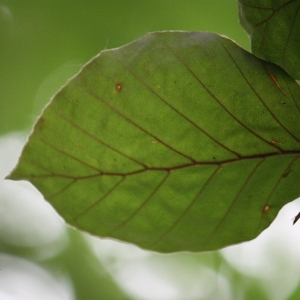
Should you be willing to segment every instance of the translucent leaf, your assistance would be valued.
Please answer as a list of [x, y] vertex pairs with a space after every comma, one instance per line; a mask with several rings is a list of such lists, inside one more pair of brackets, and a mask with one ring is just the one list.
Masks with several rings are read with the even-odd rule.
[[300, 79], [300, 6], [299, 0], [243, 0], [239, 0], [239, 12], [241, 24], [250, 36], [252, 52], [259, 57], [268, 61], [275, 63], [283, 68], [296, 79]]
[[136, 244], [143, 248], [164, 252], [211, 250], [254, 238], [271, 223], [282, 206], [300, 195], [300, 185], [296, 183], [300, 172], [299, 156], [300, 150], [300, 90], [298, 84], [278, 67], [260, 60], [242, 49], [230, 40], [212, 33], [178, 32], [157, 32], [146, 36], [120, 48], [102, 52], [88, 64], [56, 94], [37, 122], [15, 170], [9, 175], [12, 180], [26, 179], [33, 183], [69, 224], [94, 235], [114, 238]]

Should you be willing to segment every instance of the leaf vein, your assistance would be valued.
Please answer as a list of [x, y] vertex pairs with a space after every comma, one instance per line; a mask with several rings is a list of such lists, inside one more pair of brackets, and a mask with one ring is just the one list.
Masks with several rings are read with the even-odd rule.
[[178, 154], [194, 163], [195, 161], [194, 159], [179, 151], [169, 145], [162, 140], [139, 125], [130, 119], [130, 118], [123, 114], [114, 107], [108, 103], [103, 99], [90, 90], [83, 86], [78, 83], [75, 83], [95, 99], [100, 101], [101, 102], [121, 117], [134, 126], [146, 134], [150, 136], [162, 144], [170, 150]]
[[[267, 105], [260, 95], [258, 93], [253, 87], [239, 66], [233, 58], [226, 47], [225, 47], [221, 41], [218, 41], [222, 46], [229, 56], [235, 65], [237, 69], [244, 79], [247, 84], [262, 104], [272, 117], [283, 130], [287, 132], [290, 136], [298, 142], [300, 142], [300, 140], [291, 132], [284, 126], [272, 111]], [[276, 148], [280, 151], [282, 151], [282, 149], [276, 145], [273, 144], [269, 142], [262, 137], [256, 134], [255, 135], [257, 136], [262, 140], [270, 145], [271, 145]], [[261, 61], [261, 63], [264, 69], [266, 68], [265, 64]]]
[[58, 148], [41, 138], [36, 138], [45, 144], [49, 147], [62, 154], [84, 165], [85, 166], [97, 171], [98, 172], [101, 174], [104, 173], [101, 170], [89, 164], [74, 156], [69, 153], [68, 153], [64, 150]]
[[138, 164], [144, 168], [147, 168], [147, 166], [143, 163], [129, 156], [117, 149], [116, 149], [105, 142], [99, 139], [92, 134], [83, 129], [79, 126], [70, 120], [66, 118], [60, 114], [56, 112], [52, 111], [55, 115], [59, 117], [71, 125], [75, 128], [79, 130], [100, 144], [101, 144], [113, 151], [121, 155]]
[[[269, 194], [267, 199], [265, 203], [265, 205], [272, 207], [272, 205], [270, 202], [271, 199], [280, 183], [281, 180], [285, 177], [284, 175], [289, 173], [293, 164], [299, 159], [299, 155], [297, 155], [288, 165], [285, 169], [280, 175], [278, 178], [278, 179], [273, 187], [271, 192]], [[262, 214], [261, 219], [258, 226], [256, 231], [258, 235], [261, 231], [260, 228], [261, 228], [264, 216], [264, 214]]]
[[170, 171], [166, 171], [166, 175], [164, 177], [161, 181], [155, 188], [142, 204], [124, 221], [122, 222], [116, 227], [107, 234], [111, 235], [120, 229], [126, 226], [149, 202], [166, 181], [170, 174]]
[[[177, 58], [187, 69], [192, 75], [207, 92], [223, 109], [226, 113], [243, 127], [247, 130], [252, 134], [269, 145], [271, 145], [276, 148], [281, 152], [282, 150], [277, 146], [267, 141], [262, 137], [248, 127], [234, 115], [225, 107], [212, 91], [210, 91], [197, 75], [193, 72], [190, 68], [174, 51], [170, 46], [166, 44]], [[221, 44], [229, 55], [230, 55], [227, 49], [224, 47], [222, 43]]]
[[259, 167], [266, 161], [264, 157], [263, 159], [260, 160], [255, 167], [250, 173], [243, 184], [231, 203], [229, 207], [224, 215], [221, 219], [217, 226], [214, 229], [207, 239], [206, 242], [207, 243], [210, 241], [217, 232], [220, 227], [224, 222], [227, 217], [232, 210], [237, 201], [238, 201], [239, 197], [244, 190], [247, 186], [249, 182], [256, 172]]
[[160, 100], [168, 107], [179, 115], [185, 120], [192, 125], [198, 130], [201, 132], [214, 142], [227, 151], [233, 154], [238, 157], [240, 157], [240, 155], [220, 142], [197, 124], [191, 120], [184, 114], [176, 108], [163, 98], [163, 97], [153, 90], [154, 89], [150, 86], [139, 77], [136, 73], [131, 70], [129, 66], [128, 66], [120, 60], [121, 59], [116, 58], [141, 84], [142, 84], [153, 94]]
[[70, 182], [60, 190], [57, 192], [48, 197], [47, 196], [47, 200], [54, 199], [58, 196], [62, 194], [68, 190], [76, 181], [74, 178], [71, 182]]
[[217, 167], [207, 180], [203, 186], [186, 208], [180, 215], [178, 218], [169, 229], [154, 242], [151, 246], [151, 249], [154, 245], [155, 246], [165, 239], [173, 230], [174, 228], [178, 226], [181, 221], [182, 221], [184, 217], [191, 209], [196, 202], [201, 196], [209, 184], [212, 180], [215, 175], [218, 171], [220, 169], [221, 165], [218, 165]]
[[81, 212], [81, 213], [74, 217], [73, 218], [74, 221], [78, 221], [79, 218], [81, 218], [93, 209], [100, 203], [109, 195], [124, 181], [126, 177], [124, 176], [122, 176], [122, 178], [107, 192], [104, 195], [91, 205]]
[[297, 8], [293, 19], [291, 24], [290, 29], [288, 34], [287, 39], [285, 43], [284, 48], [282, 55], [282, 65], [284, 65], [284, 61], [286, 60], [286, 53], [288, 45], [291, 39], [292, 31], [292, 30], [294, 27], [294, 25], [296, 21], [297, 17], [299, 13], [300, 7], [300, 2]]

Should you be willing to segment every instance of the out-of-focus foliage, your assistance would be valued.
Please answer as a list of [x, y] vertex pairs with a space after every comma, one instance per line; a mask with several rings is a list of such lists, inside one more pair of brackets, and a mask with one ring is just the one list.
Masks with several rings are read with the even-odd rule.
[[244, 46], [248, 45], [247, 38], [238, 22], [237, 7], [236, 3], [231, 0], [211, 2], [207, 0], [203, 1], [188, 0], [183, 2], [178, 0], [149, 0], [141, 1], [133, 0], [123, 1], [119, 0], [109, 1], [82, 1], [78, 0], [70, 1], [53, 0], [49, 1], [29, 0], [30, 1], [15, 0], [0, 2], [0, 96], [0, 133], [30, 127], [43, 107], [54, 93], [68, 78], [76, 73], [84, 63], [103, 49], [117, 47], [144, 35], [149, 32], [160, 30], [176, 30], [211, 31], [227, 35]]

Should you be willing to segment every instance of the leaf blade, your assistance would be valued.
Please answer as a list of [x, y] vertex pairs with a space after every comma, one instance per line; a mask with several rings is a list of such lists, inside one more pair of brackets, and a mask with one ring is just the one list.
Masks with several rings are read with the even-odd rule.
[[298, 0], [275, 1], [267, 3], [263, 1], [253, 0], [239, 0], [239, 11], [240, 21], [250, 38], [252, 52], [260, 58], [267, 60], [280, 66], [283, 68], [296, 79], [300, 79], [299, 58], [299, 52], [300, 40], [299, 36], [300, 20], [300, 4]]
[[[283, 205], [300, 195], [300, 191], [295, 182], [300, 173], [299, 156], [299, 87], [293, 79], [276, 66], [263, 62], [245, 51], [229, 40], [212, 33], [164, 32], [151, 34], [119, 49], [105, 51], [86, 65], [54, 98], [36, 124], [16, 169], [10, 177], [14, 179], [27, 179], [33, 183], [64, 218], [71, 225], [96, 235], [115, 238], [134, 243], [144, 248], [164, 252], [183, 251], [207, 251], [251, 239], [268, 226]], [[251, 221], [245, 223], [245, 212]], [[282, 186], [288, 187], [284, 196]], [[270, 209], [264, 212], [266, 204]]]

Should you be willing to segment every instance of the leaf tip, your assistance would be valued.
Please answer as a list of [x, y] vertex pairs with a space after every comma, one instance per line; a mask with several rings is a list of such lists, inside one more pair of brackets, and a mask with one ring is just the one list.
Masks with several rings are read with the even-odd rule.
[[18, 164], [5, 176], [4, 180], [20, 180], [24, 178], [25, 177], [20, 174], [19, 174], [18, 170], [19, 164]]
[[12, 170], [9, 174], [5, 176], [4, 180], [16, 180], [17, 179], [14, 173], [14, 170]]

